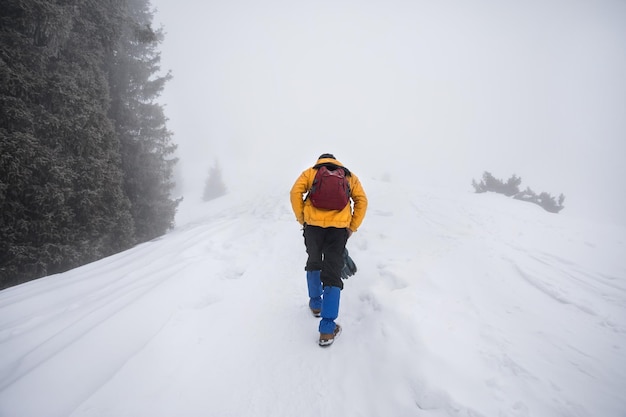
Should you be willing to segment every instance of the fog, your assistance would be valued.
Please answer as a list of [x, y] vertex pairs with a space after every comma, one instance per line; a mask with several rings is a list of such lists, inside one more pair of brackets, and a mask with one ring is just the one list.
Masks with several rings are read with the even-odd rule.
[[289, 187], [301, 171], [311, 165], [320, 153], [330, 152], [360, 176], [367, 190], [367, 178], [387, 177], [394, 181], [415, 181], [472, 192], [470, 181], [488, 171], [499, 178], [521, 175], [522, 187], [566, 196], [564, 213], [589, 216], [605, 221], [626, 222], [626, 199], [624, 193], [626, 134], [626, 2], [605, 0], [444, 1], [255, 1], [249, 0], [176, 2], [155, 0], [155, 26], [163, 25], [166, 35], [162, 48], [162, 70], [171, 70], [174, 77], [161, 97], [179, 150], [186, 198], [199, 198], [210, 165], [219, 160], [226, 184], [231, 190], [250, 189], [260, 182], [282, 178], [280, 185]]

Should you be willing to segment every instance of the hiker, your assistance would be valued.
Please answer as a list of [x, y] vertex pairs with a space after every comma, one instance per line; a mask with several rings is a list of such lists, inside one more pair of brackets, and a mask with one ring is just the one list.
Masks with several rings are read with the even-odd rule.
[[357, 176], [351, 172], [330, 153], [320, 155], [315, 165], [302, 172], [291, 189], [290, 196], [291, 204], [297, 220], [303, 227], [303, 234], [308, 258], [305, 267], [309, 299], [309, 307], [314, 316], [321, 317], [319, 328], [320, 336], [319, 345], [323, 347], [331, 345], [341, 330], [340, 325], [335, 323], [339, 309], [340, 292], [343, 288], [341, 275], [344, 264], [344, 254], [347, 241], [362, 223], [365, 215], [368, 203], [367, 197]]

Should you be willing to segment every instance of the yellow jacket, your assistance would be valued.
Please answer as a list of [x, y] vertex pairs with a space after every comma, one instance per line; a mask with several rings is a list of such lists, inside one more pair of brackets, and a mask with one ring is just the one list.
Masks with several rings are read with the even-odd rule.
[[[294, 184], [290, 192], [291, 205], [297, 220], [301, 224], [305, 224], [324, 227], [348, 228], [355, 232], [364, 219], [368, 203], [367, 197], [357, 176], [352, 173], [347, 177], [350, 183], [351, 197], [353, 204], [349, 204], [342, 210], [327, 210], [319, 209], [313, 206], [310, 200], [305, 198], [312, 186], [317, 169], [314, 166], [302, 172]], [[342, 167], [344, 166], [338, 161], [331, 158], [323, 158], [318, 160], [315, 166], [326, 163], [330, 163]]]

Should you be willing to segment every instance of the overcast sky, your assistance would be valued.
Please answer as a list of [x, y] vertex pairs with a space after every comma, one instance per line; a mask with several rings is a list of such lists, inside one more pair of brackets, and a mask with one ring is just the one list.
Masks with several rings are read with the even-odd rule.
[[386, 174], [394, 180], [429, 182], [471, 191], [470, 181], [486, 170], [503, 179], [517, 173], [534, 191], [566, 194], [565, 209], [626, 222], [626, 167], [626, 2], [621, 0], [475, 0], [440, 0], [330, 1], [270, 0], [188, 1], [151, 0], [156, 8], [155, 26], [163, 25], [167, 35], [161, 47], [163, 70], [171, 70], [174, 76], [162, 97], [181, 155], [186, 188], [200, 192], [210, 165], [219, 159], [229, 188], [252, 185], [265, 165], [284, 175], [289, 184], [323, 152], [332, 152], [365, 181]]

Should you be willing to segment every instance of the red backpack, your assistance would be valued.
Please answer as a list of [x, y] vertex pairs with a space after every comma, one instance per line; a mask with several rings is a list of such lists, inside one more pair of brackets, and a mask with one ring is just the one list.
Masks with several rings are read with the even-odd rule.
[[313, 184], [308, 196], [313, 206], [320, 209], [331, 210], [343, 210], [350, 201], [350, 192], [349, 181], [343, 168], [339, 167], [328, 169], [330, 168], [324, 165], [318, 169], [314, 179]]

